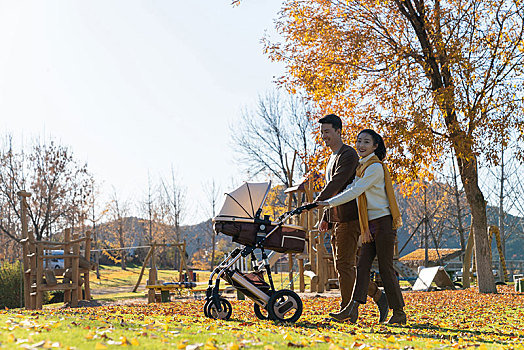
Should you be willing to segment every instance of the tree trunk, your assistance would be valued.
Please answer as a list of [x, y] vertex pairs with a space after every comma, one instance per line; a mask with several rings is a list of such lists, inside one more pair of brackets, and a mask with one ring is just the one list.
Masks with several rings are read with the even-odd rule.
[[478, 185], [478, 177], [477, 158], [470, 149], [465, 151], [463, 147], [461, 151], [456, 152], [459, 169], [467, 199], [471, 210], [474, 239], [475, 259], [477, 270], [479, 292], [484, 293], [497, 293], [496, 286], [491, 266], [491, 246], [488, 239], [488, 233], [486, 209], [486, 202], [482, 193]]

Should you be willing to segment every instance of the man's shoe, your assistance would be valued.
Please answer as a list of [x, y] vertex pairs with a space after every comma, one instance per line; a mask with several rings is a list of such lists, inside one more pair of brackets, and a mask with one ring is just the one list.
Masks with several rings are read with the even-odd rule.
[[384, 291], [382, 291], [379, 300], [376, 301], [379, 311], [379, 323], [382, 323], [386, 321], [389, 309], [388, 301], [386, 295]]
[[406, 324], [407, 322], [407, 317], [403, 309], [399, 309], [397, 310], [393, 310], [393, 314], [391, 318], [389, 319], [388, 324]]
[[346, 307], [339, 312], [337, 313], [329, 313], [329, 314], [334, 320], [342, 322], [348, 320], [353, 323], [357, 323], [356, 322], [358, 318], [358, 307], [360, 303], [356, 301], [351, 301]]

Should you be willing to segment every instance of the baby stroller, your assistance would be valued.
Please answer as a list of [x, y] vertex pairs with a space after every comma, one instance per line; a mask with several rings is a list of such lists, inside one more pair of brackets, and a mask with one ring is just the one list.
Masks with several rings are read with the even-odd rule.
[[[275, 290], [266, 249], [282, 253], [303, 253], [305, 244], [305, 231], [299, 226], [284, 224], [287, 219], [304, 211], [313, 208], [317, 204], [311, 204], [294, 209], [281, 215], [276, 222], [272, 222], [267, 214], [261, 219], [262, 206], [271, 187], [269, 183], [245, 183], [231, 193], [227, 193], [224, 204], [219, 214], [213, 219], [215, 232], [231, 236], [233, 241], [246, 247], [236, 248], [215, 268], [211, 274], [206, 294], [206, 302], [204, 306], [204, 313], [208, 318], [228, 320], [232, 313], [232, 307], [229, 301], [220, 296], [219, 290], [221, 278], [254, 302], [254, 313], [260, 319], [268, 319], [277, 321], [294, 323], [301, 317], [303, 307], [301, 299], [294, 291], [285, 289]], [[233, 266], [238, 260], [250, 256], [254, 271], [249, 273], [243, 273]], [[260, 250], [262, 263], [258, 261], [254, 253], [256, 249]], [[267, 283], [264, 277], [264, 270], [267, 275]]]

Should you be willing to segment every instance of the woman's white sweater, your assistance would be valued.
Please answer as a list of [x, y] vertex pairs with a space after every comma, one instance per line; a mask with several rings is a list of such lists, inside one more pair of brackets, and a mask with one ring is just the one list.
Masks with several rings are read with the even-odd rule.
[[[367, 167], [362, 178], [356, 177], [352, 183], [342, 192], [326, 201], [330, 207], [341, 205], [355, 199], [364, 192], [367, 200], [368, 219], [371, 220], [392, 214], [389, 208], [389, 202], [385, 188], [384, 171], [381, 163], [374, 163]], [[371, 152], [371, 154], [359, 160], [362, 165], [375, 154]]]

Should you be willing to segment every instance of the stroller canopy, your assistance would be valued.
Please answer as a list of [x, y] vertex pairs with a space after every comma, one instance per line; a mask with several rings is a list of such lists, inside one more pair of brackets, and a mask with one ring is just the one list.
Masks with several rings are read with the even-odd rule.
[[224, 217], [228, 217], [247, 218], [254, 219], [257, 212], [263, 205], [271, 186], [271, 182], [257, 183], [249, 183], [247, 182], [242, 185], [230, 193], [226, 193], [226, 197], [223, 205], [218, 215]]

